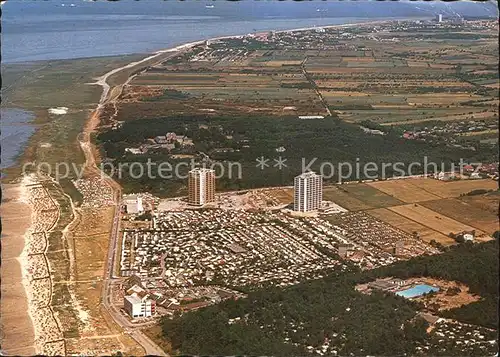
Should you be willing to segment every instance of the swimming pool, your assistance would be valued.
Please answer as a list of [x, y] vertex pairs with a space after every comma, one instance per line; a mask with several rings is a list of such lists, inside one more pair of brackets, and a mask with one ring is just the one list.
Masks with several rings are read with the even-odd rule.
[[405, 298], [412, 298], [420, 296], [430, 292], [435, 292], [439, 291], [439, 288], [424, 284], [420, 284], [411, 288], [397, 292], [396, 291], [396, 295], [401, 296]]

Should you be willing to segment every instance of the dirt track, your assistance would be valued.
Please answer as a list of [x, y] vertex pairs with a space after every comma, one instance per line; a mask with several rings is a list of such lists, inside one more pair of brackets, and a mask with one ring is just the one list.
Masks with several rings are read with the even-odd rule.
[[[100, 160], [97, 149], [91, 141], [91, 134], [97, 130], [105, 114], [104, 107], [110, 104], [114, 105], [115, 111], [108, 120], [113, 120], [117, 113], [116, 103], [124, 88], [135, 75], [152, 65], [156, 64], [176, 55], [190, 46], [181, 46], [173, 50], [161, 51], [140, 61], [129, 64], [111, 71], [99, 78], [95, 84], [103, 86], [103, 92], [97, 107], [90, 115], [83, 131], [79, 136], [79, 143], [85, 157], [84, 176], [88, 178], [100, 176], [105, 178], [99, 182], [104, 185], [108, 185], [113, 190], [115, 199], [114, 216], [107, 231], [110, 232], [109, 249], [105, 258], [104, 277], [101, 300], [106, 311], [112, 316], [115, 323], [121, 327], [125, 328], [121, 321], [119, 314], [106, 303], [109, 284], [113, 276], [113, 264], [116, 244], [119, 231], [119, 208], [121, 197], [121, 186], [111, 178], [104, 175], [98, 166]], [[146, 354], [163, 354], [161, 349], [140, 331], [134, 331], [130, 334], [138, 344], [142, 346]], [[88, 211], [76, 208], [83, 221]]]

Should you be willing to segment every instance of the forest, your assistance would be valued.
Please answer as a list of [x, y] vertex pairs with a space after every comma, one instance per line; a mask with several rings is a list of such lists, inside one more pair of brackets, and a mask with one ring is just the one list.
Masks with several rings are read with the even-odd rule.
[[[464, 244], [452, 247], [441, 255], [420, 257], [370, 271], [356, 271], [345, 274], [333, 274], [322, 279], [310, 281], [284, 289], [272, 288], [251, 292], [246, 299], [232, 300], [172, 318], [164, 318], [162, 322], [164, 336], [172, 345], [172, 353], [226, 355], [240, 354], [285, 356], [306, 354], [308, 346], [321, 346], [326, 341], [337, 350], [338, 355], [416, 355], [417, 346], [429, 345], [428, 355], [485, 355], [478, 347], [449, 344], [444, 352], [436, 335], [426, 333], [428, 323], [415, 315], [421, 305], [389, 293], [375, 292], [370, 295], [359, 293], [353, 288], [356, 284], [384, 276], [396, 276], [402, 278], [425, 276], [459, 281], [469, 285], [471, 291], [480, 295], [481, 301], [457, 309], [445, 311], [442, 315], [464, 322], [497, 328], [498, 302], [496, 298], [498, 291], [498, 240], [482, 244]], [[496, 332], [485, 330], [488, 338], [496, 338]]]
[[[333, 117], [304, 120], [294, 117], [260, 117], [256, 116], [224, 117], [206, 115], [202, 116], [180, 116], [163, 118], [126, 121], [120, 129], [101, 132], [96, 139], [106, 157], [114, 161], [115, 166], [125, 162], [145, 162], [149, 159], [154, 162], [177, 162], [170, 157], [174, 154], [198, 153], [198, 160], [208, 154], [212, 163], [240, 163], [242, 170], [241, 180], [225, 175], [217, 180], [217, 190], [233, 190], [275, 186], [291, 185], [294, 177], [302, 172], [303, 168], [313, 161], [309, 168], [324, 174], [325, 181], [333, 183], [349, 180], [358, 180], [380, 176], [382, 163], [400, 163], [404, 171], [409, 163], [417, 162], [422, 164], [425, 156], [429, 162], [444, 163], [446, 167], [459, 161], [488, 162], [496, 160], [497, 153], [492, 147], [484, 147], [474, 151], [442, 145], [402, 139], [397, 132], [391, 130], [385, 135], [372, 135], [363, 132], [359, 126], [345, 122]], [[168, 133], [173, 132], [193, 139], [194, 147], [187, 148], [177, 147], [171, 150], [155, 150], [142, 155], [133, 155], [125, 152], [125, 148], [139, 146], [150, 138]], [[163, 197], [171, 195], [184, 185], [184, 180], [133, 179], [125, 174], [120, 182], [128, 192], [148, 189], [152, 193]], [[359, 164], [360, 170], [339, 169], [339, 163]], [[269, 159], [268, 166], [263, 169], [256, 166], [256, 159], [261, 157]], [[363, 166], [368, 163], [373, 163], [378, 166], [375, 172], [364, 173]], [[278, 156], [286, 159], [286, 167], [278, 168], [273, 166]], [[398, 173], [390, 165], [385, 171], [386, 178]], [[413, 166], [412, 174], [420, 174], [418, 166]]]

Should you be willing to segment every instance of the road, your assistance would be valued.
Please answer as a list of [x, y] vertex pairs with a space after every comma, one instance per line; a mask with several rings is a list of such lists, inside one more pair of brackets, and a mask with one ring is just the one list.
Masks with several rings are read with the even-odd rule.
[[118, 252], [118, 245], [120, 242], [119, 236], [120, 228], [121, 199], [121, 191], [117, 191], [115, 213], [113, 219], [111, 234], [108, 250], [108, 254], [106, 267], [106, 271], [101, 294], [102, 303], [115, 322], [123, 328], [126, 334], [127, 333], [143, 347], [146, 355], [168, 356], [165, 352], [145, 335], [139, 328], [148, 325], [154, 324], [154, 322], [138, 325], [133, 324], [111, 303], [111, 286], [116, 279], [117, 279], [114, 274], [115, 260]]
[[304, 61], [301, 64], [301, 70], [304, 76], [308, 81], [311, 85], [322, 104], [324, 106], [328, 116], [332, 116], [330, 109], [328, 104], [321, 93], [316, 83], [312, 77], [307, 71], [305, 65], [308, 59], [308, 57], [306, 57]]
[[164, 351], [143, 333], [140, 328], [154, 323], [136, 325], [131, 323], [112, 303], [110, 299], [111, 295], [111, 286], [116, 279], [114, 272], [115, 261], [118, 250], [120, 228], [121, 200], [121, 188], [119, 184], [111, 178], [102, 173], [96, 163], [94, 153], [95, 151], [90, 140], [90, 134], [95, 131], [100, 122], [102, 110], [106, 105], [117, 101], [124, 87], [129, 82], [130, 77], [126, 78], [122, 83], [118, 83], [112, 86], [108, 83], [109, 78], [123, 70], [133, 69], [134, 71], [144, 69], [152, 65], [162, 62], [187, 50], [196, 43], [180, 46], [176, 48], [159, 52], [142, 60], [113, 70], [100, 77], [96, 83], [104, 88], [99, 103], [96, 109], [91, 115], [84, 130], [79, 137], [80, 146], [85, 156], [85, 165], [86, 173], [92, 175], [98, 175], [104, 178], [104, 181], [114, 190], [115, 200], [115, 210], [113, 218], [107, 255], [102, 289], [101, 294], [101, 303], [117, 324], [127, 333], [142, 346], [146, 355], [168, 356]]

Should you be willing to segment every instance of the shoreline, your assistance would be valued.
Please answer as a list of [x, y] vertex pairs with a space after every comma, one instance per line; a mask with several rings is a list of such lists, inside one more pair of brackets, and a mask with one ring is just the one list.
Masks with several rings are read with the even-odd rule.
[[[64, 336], [59, 319], [51, 304], [53, 297], [53, 280], [51, 263], [47, 255], [49, 248], [48, 237], [52, 232], [60, 218], [60, 207], [44, 187], [41, 178], [34, 175], [25, 175], [17, 184], [9, 184], [8, 189], [14, 190], [17, 195], [9, 200], [7, 204], [23, 204], [24, 223], [29, 220], [31, 224], [18, 227], [8, 227], [6, 236], [14, 236], [18, 245], [22, 242], [22, 249], [16, 258], [19, 268], [18, 272], [9, 276], [23, 291], [22, 302], [16, 299], [15, 308], [7, 310], [7, 315], [11, 310], [15, 315], [15, 319], [6, 331], [16, 331], [20, 324], [24, 330], [29, 330], [20, 342], [17, 331], [10, 336], [5, 336], [2, 344], [5, 345], [5, 337], [7, 341], [7, 348], [3, 347], [11, 355], [64, 355]], [[24, 306], [26, 301], [26, 308], [20, 313], [18, 305]], [[13, 266], [4, 266], [1, 274]], [[7, 300], [11, 297], [9, 293], [2, 298]], [[13, 208], [9, 207], [7, 217], [11, 214]], [[10, 345], [22, 345], [11, 349]], [[4, 315], [1, 323], [5, 324]], [[1, 301], [4, 308], [5, 301]], [[6, 323], [10, 325], [10, 320]]]
[[[231, 35], [214, 37], [209, 39], [193, 41], [173, 47], [158, 50], [154, 52], [145, 54], [146, 57], [114, 69], [96, 78], [96, 82], [88, 83], [90, 85], [98, 85], [102, 87], [102, 92], [96, 108], [91, 114], [85, 124], [84, 129], [79, 135], [78, 140], [85, 157], [85, 167], [90, 168], [97, 169], [95, 157], [90, 139], [90, 133], [94, 131], [99, 124], [100, 118], [99, 119], [100, 112], [105, 105], [118, 99], [124, 86], [128, 84], [136, 75], [131, 73], [123, 84], [119, 85], [119, 92], [115, 99], [109, 98], [113, 93], [110, 86], [107, 82], [108, 78], [128, 68], [132, 68], [145, 62], [150, 61], [167, 53], [172, 52], [180, 52], [191, 49], [204, 43], [210, 41], [215, 41], [229, 39], [239, 39], [258, 34], [263, 32], [254, 32], [242, 35]], [[413, 18], [400, 18], [377, 20], [362, 22], [297, 28], [284, 30], [268, 31], [265, 32], [284, 33], [290, 33], [315, 30], [316, 29], [326, 29], [347, 28], [357, 26], [362, 26], [382, 24], [398, 21], [421, 21], [425, 19], [429, 20], [429, 17], [418, 17]]]
[[[413, 16], [409, 15], [407, 16], [387, 17], [379, 16], [375, 17], [353, 16], [337, 16], [296, 18], [276, 18], [272, 17], [259, 19], [253, 19], [257, 21], [270, 21], [274, 20], [291, 22], [308, 20], [321, 22], [324, 20], [329, 20], [330, 24], [313, 25], [305, 27], [299, 27], [288, 29], [283, 29], [269, 28], [260, 30], [252, 29], [242, 34], [224, 35], [211, 35], [215, 37], [187, 39], [183, 42], [169, 44], [168, 47], [156, 47], [156, 45], [152, 48], [130, 52], [116, 53], [112, 53], [94, 56], [90, 55], [86, 55], [75, 57], [45, 58], [37, 59], [30, 59], [24, 58], [16, 59], [1, 63], [4, 65], [13, 65], [34, 64], [49, 61], [61, 61], [80, 60], [90, 58], [98, 58], [115, 57], [135, 55], [145, 55], [155, 53], [164, 49], [177, 47], [187, 43], [211, 40], [221, 37], [228, 37], [245, 36], [258, 33], [275, 32], [279, 33], [282, 32], [296, 31], [304, 29], [325, 28], [338, 26], [361, 25], [368, 24], [373, 22], [388, 21], [404, 21], [427, 20], [434, 19], [434, 16], [430, 15], [417, 14]], [[344, 20], [344, 23], [331, 24], [331, 22]]]
[[26, 284], [27, 254], [29, 243], [29, 230], [33, 223], [31, 206], [26, 198], [25, 184], [19, 183], [3, 185], [2, 190], [3, 195], [2, 202], [2, 221], [3, 225], [2, 244], [2, 302], [1, 306], [2, 314], [2, 350], [12, 355], [21, 354], [29, 355], [39, 353], [35, 346], [35, 332], [34, 321], [30, 307], [31, 303]]
[[[20, 188], [15, 200], [23, 202], [30, 210], [30, 218], [21, 218], [25, 227], [22, 243], [24, 247], [19, 255], [18, 261], [21, 271], [19, 278], [23, 288], [26, 302], [28, 307], [27, 316], [31, 321], [33, 336], [33, 346], [35, 353], [43, 352], [36, 348], [36, 341], [45, 333], [39, 322], [46, 322], [51, 330], [58, 321], [42, 321], [33, 315], [41, 314], [41, 310], [37, 304], [37, 300], [33, 293], [28, 277], [31, 272], [28, 254], [33, 238], [31, 233], [38, 230], [34, 227], [37, 223], [36, 207], [33, 201], [29, 199], [30, 192], [22, 175], [12, 180], [19, 180], [17, 184]], [[195, 41], [145, 54], [143, 59], [113, 69], [96, 78], [96, 82], [87, 84], [102, 86], [102, 92], [95, 109], [85, 122], [82, 134], [88, 134], [99, 126], [101, 109], [112, 99], [115, 86], [111, 86], [107, 81], [110, 77], [122, 71], [161, 57], [165, 54], [185, 51], [202, 44], [206, 41], [215, 41], [227, 39], [240, 39], [253, 34], [244, 35], [232, 35], [215, 37], [210, 39]], [[355, 23], [319, 26], [272, 31], [276, 33], [289, 33], [322, 29], [347, 28], [355, 26], [363, 26], [386, 23], [396, 21], [412, 21], [421, 20], [421, 18], [412, 18], [408, 19], [389, 19]], [[90, 168], [95, 168], [95, 157], [89, 135], [76, 137], [85, 156], [85, 167]], [[24, 153], [30, 149], [29, 138], [24, 147], [11, 167], [21, 166]], [[120, 85], [122, 89], [135, 75], [129, 75], [127, 81]], [[48, 279], [51, 280], [51, 275], [48, 269]], [[75, 59], [60, 59], [66, 61], [71, 61]], [[7, 293], [4, 298], [10, 298]], [[60, 61], [58, 60], [45, 60], [49, 61]], [[14, 65], [22, 63], [11, 63]], [[120, 91], [115, 99], [119, 97]]]
[[[282, 30], [273, 30], [253, 32], [241, 35], [235, 35], [219, 36], [211, 38], [184, 43], [176, 46], [143, 53], [127, 53], [120, 55], [116, 55], [89, 57], [51, 59], [3, 63], [3, 66], [24, 66], [33, 65], [46, 62], [61, 61], [73, 61], [90, 59], [109, 58], [114, 58], [128, 56], [146, 56], [138, 61], [132, 62], [120, 67], [114, 69], [96, 78], [96, 82], [88, 83], [90, 85], [100, 85], [103, 89], [97, 109], [101, 109], [103, 101], [108, 94], [110, 87], [105, 81], [111, 76], [127, 68], [129, 68], [163, 54], [170, 52], [178, 51], [199, 45], [207, 41], [214, 41], [228, 39], [240, 39], [249, 36], [265, 32], [284, 33], [289, 33], [307, 31], [318, 29], [350, 28], [356, 26], [363, 26], [381, 24], [398, 21], [421, 21], [433, 18], [429, 16], [424, 17], [413, 17], [391, 18], [331, 25], [313, 26]], [[25, 123], [25, 125], [31, 125], [34, 129], [18, 152], [13, 156], [11, 165], [1, 169], [14, 169], [22, 165], [23, 157], [30, 148], [30, 139], [34, 136], [39, 128], [35, 125], [36, 115], [35, 118]], [[4, 109], [16, 109], [28, 111], [28, 109], [18, 106], [5, 106]]]
[[224, 39], [239, 38], [262, 33], [270, 33], [268, 32], [280, 33], [297, 32], [318, 29], [346, 28], [359, 25], [363, 26], [383, 23], [401, 21], [427, 21], [435, 18], [431, 16], [417, 16], [415, 17], [387, 18], [379, 18], [374, 20], [355, 22], [341, 24], [312, 26], [280, 30], [266, 30], [249, 32], [244, 34], [239, 34], [218, 36], [205, 39], [194, 40], [189, 42], [186, 42], [169, 47], [161, 48], [154, 50], [142, 52], [134, 52], [118, 54], [64, 58], [53, 58], [33, 60], [26, 60], [10, 62], [3, 62], [1, 66], [25, 66], [34, 65], [47, 62], [66, 61], [76, 61], [89, 59], [110, 58], [117, 58], [127, 56], [143, 56], [154, 55], [163, 52], [171, 51], [177, 48], [183, 47], [187, 45], [209, 41]]

